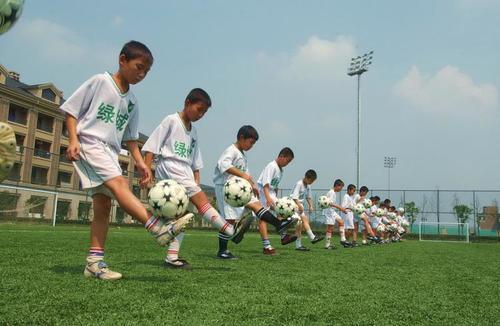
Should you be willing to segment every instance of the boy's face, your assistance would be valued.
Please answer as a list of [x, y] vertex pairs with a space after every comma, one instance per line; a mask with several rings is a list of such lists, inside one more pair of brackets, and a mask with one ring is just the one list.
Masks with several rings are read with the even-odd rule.
[[143, 56], [134, 59], [128, 60], [122, 54], [119, 59], [120, 71], [128, 83], [133, 85], [138, 83], [144, 79], [149, 71], [152, 65], [152, 63], [147, 57]]
[[334, 191], [336, 192], [340, 192], [343, 188], [344, 185], [336, 185], [338, 186], [334, 186]]
[[356, 190], [355, 186], [354, 188], [348, 189], [348, 190], [347, 192], [349, 196], [352, 196], [355, 192]]
[[293, 159], [293, 157], [287, 156], [279, 156], [276, 161], [279, 167], [286, 167]]
[[185, 114], [189, 121], [193, 122], [197, 121], [202, 118], [209, 108], [207, 104], [203, 102], [200, 101], [195, 103], [191, 103], [188, 99], [185, 103], [184, 110]]
[[257, 141], [253, 138], [240, 138], [238, 141], [242, 150], [244, 151], [248, 151], [249, 150], [253, 147], [256, 142]]
[[305, 177], [303, 180], [304, 184], [306, 185], [310, 185], [315, 182], [316, 179]]
[[360, 191], [359, 194], [362, 198], [363, 197], [367, 195], [367, 191]]

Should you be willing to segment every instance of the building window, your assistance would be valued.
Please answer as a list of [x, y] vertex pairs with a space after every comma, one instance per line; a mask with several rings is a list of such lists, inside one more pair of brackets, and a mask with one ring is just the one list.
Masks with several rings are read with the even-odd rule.
[[88, 221], [89, 220], [90, 212], [92, 205], [92, 204], [93, 203], [89, 202], [80, 201], [78, 207], [78, 220]]
[[23, 153], [24, 145], [25, 135], [15, 133], [16, 143], [16, 151], [18, 154], [22, 154]]
[[59, 152], [60, 158], [60, 162], [68, 163], [72, 163], [66, 158], [66, 154], [67, 148], [66, 146], [61, 146], [60, 149], [60, 154]]
[[56, 95], [50, 88], [46, 88], [42, 90], [42, 98], [43, 98], [52, 102], [55, 102], [56, 96]]
[[26, 202], [26, 206], [30, 207], [29, 209], [30, 217], [38, 218], [42, 218], [44, 214], [45, 205], [47, 200], [47, 197], [39, 196], [32, 195]]
[[40, 167], [33, 166], [32, 169], [32, 175], [31, 182], [34, 184], [38, 184], [45, 185], [47, 184], [47, 180], [48, 170], [49, 169]]
[[9, 110], [8, 121], [16, 123], [23, 125], [27, 125], [28, 114], [28, 110], [27, 109], [13, 103], [9, 103]]
[[71, 180], [72, 174], [71, 172], [67, 172], [59, 171], [58, 173], [57, 186], [60, 187], [67, 188], [71, 188]]
[[53, 130], [54, 118], [40, 113], [38, 115], [37, 125], [37, 129], [50, 133], [52, 133]]
[[14, 163], [14, 165], [10, 172], [8, 176], [8, 180], [15, 181], [17, 181], [16, 182], [21, 180], [21, 170], [22, 164], [20, 163]]
[[35, 141], [34, 156], [43, 158], [48, 159], [50, 159], [50, 154], [51, 156], [50, 150], [51, 144], [47, 142], [37, 139]]

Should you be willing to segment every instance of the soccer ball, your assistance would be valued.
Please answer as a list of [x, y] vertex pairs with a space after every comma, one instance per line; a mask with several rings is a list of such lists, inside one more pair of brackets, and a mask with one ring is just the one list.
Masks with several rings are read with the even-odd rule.
[[377, 217], [381, 217], [384, 216], [385, 212], [385, 210], [381, 208], [378, 208], [375, 213], [375, 214]]
[[407, 221], [403, 220], [402, 222], [401, 220], [401, 226], [405, 227], [409, 227], [410, 225], [411, 224]]
[[384, 224], [379, 224], [376, 229], [378, 233], [379, 232], [385, 232], [386, 228]]
[[369, 199], [365, 199], [363, 202], [364, 207], [368, 209], [368, 208], [372, 207], [373, 204], [371, 200]]
[[323, 195], [318, 198], [318, 204], [320, 208], [325, 209], [330, 207], [331, 201], [329, 197]]
[[404, 214], [405, 213], [405, 209], [403, 207], [399, 207], [401, 208], [398, 208], [398, 212], [401, 214]]
[[397, 225], [393, 224], [389, 224], [387, 227], [387, 230], [390, 232], [396, 232], [397, 230]]
[[7, 32], [15, 23], [21, 15], [24, 3], [24, 0], [0, 0], [0, 34]]
[[389, 212], [387, 215], [389, 219], [393, 220], [396, 219], [397, 216], [396, 213], [392, 212]]
[[174, 180], [168, 179], [157, 182], [151, 189], [148, 194], [148, 202], [154, 216], [159, 217], [163, 217], [169, 219], [183, 215], [186, 211], [189, 203], [185, 188]]
[[240, 177], [235, 176], [228, 179], [224, 186], [224, 199], [230, 206], [235, 207], [242, 207], [249, 203], [252, 197], [252, 187], [250, 183], [246, 180]]
[[279, 199], [278, 199], [275, 205], [276, 207], [276, 211], [281, 217], [286, 218], [290, 217], [295, 214], [298, 208], [297, 205], [294, 200], [289, 197], [283, 197]]
[[356, 205], [355, 206], [353, 210], [354, 212], [355, 213], [359, 215], [362, 214], [365, 210], [366, 209], [364, 205], [360, 203]]

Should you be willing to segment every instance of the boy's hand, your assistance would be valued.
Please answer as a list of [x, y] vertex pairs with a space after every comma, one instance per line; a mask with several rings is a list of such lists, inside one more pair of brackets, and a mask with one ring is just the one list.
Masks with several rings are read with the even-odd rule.
[[266, 206], [270, 207], [273, 210], [275, 210], [275, 205], [272, 199], [269, 197], [270, 198], [266, 198]]
[[138, 162], [136, 165], [136, 167], [140, 176], [141, 176], [140, 182], [140, 186], [143, 188], [147, 186], [152, 180], [152, 175], [151, 171], [148, 167], [144, 162]]
[[80, 146], [79, 142], [74, 142], [70, 143], [66, 151], [66, 158], [70, 161], [76, 161], [80, 159], [80, 154], [79, 156], [80, 150]]
[[259, 191], [256, 185], [254, 184], [252, 184], [252, 189], [254, 194], [258, 199], [260, 196]]
[[298, 210], [301, 215], [304, 211], [304, 208], [302, 204], [300, 203], [298, 203]]

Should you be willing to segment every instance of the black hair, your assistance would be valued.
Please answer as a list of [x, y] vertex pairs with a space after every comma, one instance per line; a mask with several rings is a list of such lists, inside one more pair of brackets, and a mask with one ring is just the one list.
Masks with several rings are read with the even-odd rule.
[[369, 190], [367, 186], [362, 186], [361, 188], [360, 186], [359, 192], [368, 192]]
[[208, 106], [209, 107], [213, 106], [212, 105], [211, 99], [210, 97], [206, 91], [200, 88], [195, 88], [190, 91], [186, 98], [186, 101], [188, 101], [193, 104], [200, 102], [202, 102]]
[[124, 55], [127, 60], [132, 60], [140, 57], [144, 57], [148, 59], [151, 63], [155, 60], [154, 59], [152, 54], [148, 47], [142, 43], [137, 41], [132, 40], [128, 42], [121, 48], [120, 55]]
[[281, 151], [280, 151], [278, 156], [294, 158], [294, 154], [293, 151], [288, 147], [283, 148]]
[[310, 169], [306, 171], [305, 176], [306, 178], [316, 180], [317, 178], [317, 174], [315, 170]]
[[349, 184], [347, 188], [348, 191], [354, 189], [356, 189], [356, 186], [353, 184]]
[[380, 197], [378, 196], [374, 196], [374, 198], [378, 201], [380, 201]]
[[243, 139], [253, 138], [256, 142], [259, 138], [259, 136], [257, 131], [253, 126], [249, 125], [243, 125], [239, 130], [237, 134], [237, 139], [240, 139], [240, 137], [243, 137]]
[[389, 199], [385, 199], [384, 201], [384, 205], [385, 203], [388, 207], [391, 202], [391, 200]]
[[336, 179], [334, 182], [334, 187], [339, 186], [344, 186], [344, 182], [340, 179]]
[[370, 200], [373, 201], [371, 202], [376, 201], [376, 196], [372, 196], [371, 198], [370, 196]]
[[396, 210], [396, 207], [395, 206], [391, 206], [390, 209], [392, 210]]

